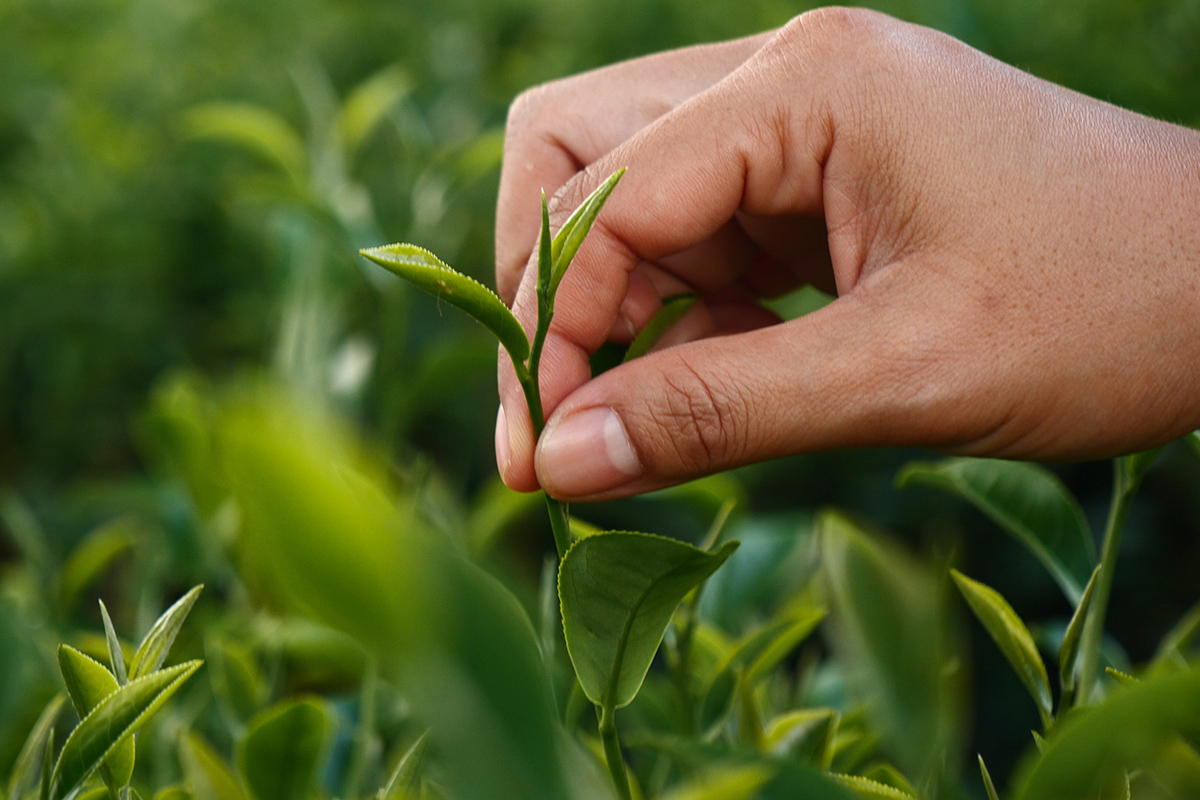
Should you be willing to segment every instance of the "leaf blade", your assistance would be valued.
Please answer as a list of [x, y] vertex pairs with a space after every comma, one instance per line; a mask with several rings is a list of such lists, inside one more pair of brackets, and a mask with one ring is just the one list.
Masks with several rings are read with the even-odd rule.
[[177, 635], [203, 588], [202, 584], [194, 587], [178, 600], [159, 617], [141, 642], [129, 665], [129, 677], [131, 681], [154, 672], [163, 664]]
[[258, 714], [252, 721], [238, 751], [238, 769], [253, 800], [305, 800], [311, 793], [331, 721], [323, 705], [310, 697], [297, 700], [282, 702]]
[[667, 331], [685, 315], [700, 299], [696, 293], [685, 293], [663, 298], [661, 308], [644, 328], [637, 335], [626, 351], [623, 361], [624, 363], [647, 354]]
[[556, 294], [558, 286], [593, 225], [598, 215], [624, 174], [626, 168], [621, 168], [608, 177], [604, 182], [591, 193], [570, 216], [553, 239], [551, 248], [552, 258], [552, 271], [547, 296], [552, 299]]
[[[120, 688], [118, 681], [103, 665], [68, 645], [60, 645], [57, 654], [61, 673], [71, 701], [81, 720], [106, 699]], [[125, 742], [115, 748], [110, 756], [105, 759], [112, 781], [117, 788], [127, 785], [131, 779], [134, 766], [135, 752], [133, 738], [129, 737]]]

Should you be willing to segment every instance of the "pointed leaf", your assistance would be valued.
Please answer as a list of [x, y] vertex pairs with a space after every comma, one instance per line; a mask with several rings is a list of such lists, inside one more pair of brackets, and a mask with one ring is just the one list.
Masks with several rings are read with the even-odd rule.
[[917, 800], [912, 795], [904, 791], [868, 778], [852, 775], [838, 774], [834, 773], [830, 776], [839, 783], [853, 790], [864, 800]]
[[1072, 603], [1077, 604], [1096, 563], [1093, 539], [1079, 504], [1055, 475], [1044, 467], [1024, 462], [968, 458], [952, 458], [935, 463], [912, 463], [900, 472], [897, 481], [898, 486], [927, 485], [952, 493], [970, 502], [1026, 546], [1046, 567]]
[[5, 795], [10, 800], [20, 800], [26, 790], [35, 785], [39, 768], [37, 759], [43, 756], [46, 749], [46, 743], [51, 735], [67, 697], [59, 693], [50, 701], [40, 714], [13, 764]]
[[[67, 645], [61, 645], [58, 649], [58, 659], [63, 679], [77, 714], [81, 720], [119, 688], [116, 678], [101, 664]], [[133, 737], [129, 737], [111, 753], [105, 762], [109, 769], [111, 778], [116, 788], [126, 786], [131, 779], [134, 766], [135, 752]]]
[[464, 311], [494, 334], [516, 363], [520, 363], [529, 356], [529, 343], [521, 324], [495, 293], [472, 278], [456, 271], [425, 249], [409, 244], [395, 244], [361, 250], [361, 255], [393, 272], [425, 291]]
[[203, 740], [195, 734], [188, 732], [180, 739], [180, 761], [191, 796], [198, 800], [247, 800], [245, 793], [233, 772], [218, 754]]
[[539, 237], [537, 287], [538, 298], [548, 298], [548, 294], [553, 270], [552, 241], [550, 230], [550, 226], [547, 197], [544, 190], [541, 194], [541, 209], [542, 213], [541, 226]]
[[306, 148], [292, 127], [276, 113], [254, 105], [239, 103], [215, 102], [194, 107], [186, 112], [183, 121], [185, 132], [192, 138], [218, 141], [239, 147], [277, 166], [298, 185], [302, 184], [307, 168]]
[[595, 189], [571, 215], [552, 240], [552, 272], [548, 291], [548, 295], [552, 300], [563, 277], [594, 223], [596, 218], [625, 172], [623, 168], [614, 173]]
[[189, 591], [161, 615], [144, 638], [134, 655], [129, 666], [129, 675], [130, 681], [145, 676], [161, 667], [167, 656], [181, 627], [203, 588], [203, 585], [198, 585]]
[[623, 360], [626, 362], [644, 355], [651, 350], [667, 331], [687, 313], [699, 300], [699, 296], [693, 293], [686, 293], [664, 298], [660, 309], [650, 321], [637, 335], [627, 350]]
[[710, 554], [680, 541], [641, 533], [613, 532], [580, 539], [566, 552], [559, 570], [559, 592], [567, 648], [585, 693], [592, 702], [614, 709], [625, 705], [636, 696], [676, 606], [689, 591], [710, 575], [737, 549], [735, 541]]
[[50, 789], [52, 777], [52, 765], [54, 756], [55, 742], [55, 734], [52, 728], [47, 739], [42, 764], [42, 772], [39, 790], [39, 800], [49, 800]]
[[1100, 570], [1098, 565], [1087, 583], [1082, 597], [1067, 627], [1058, 655], [1061, 688], [1066, 692], [1072, 691], [1074, 684], [1074, 674], [1082, 633]]
[[774, 777], [774, 771], [764, 764], [717, 768], [707, 771], [699, 778], [665, 795], [663, 800], [752, 800], [757, 797], [760, 789]]
[[1032, 637], [1024, 623], [1004, 598], [995, 590], [952, 569], [949, 573], [975, 615], [998, 646], [1035, 701], [1045, 727], [1049, 728], [1052, 712], [1052, 698], [1046, 669]]
[[429, 731], [425, 731], [412, 744], [397, 763], [386, 785], [380, 789], [377, 795], [377, 800], [400, 800], [416, 789], [429, 739]]
[[191, 661], [132, 681], [111, 694], [82, 719], [65, 743], [54, 771], [52, 782], [51, 800], [61, 800], [72, 792], [110, 755], [129, 737], [139, 729], [199, 667], [202, 662]]
[[99, 604], [104, 628], [106, 646], [113, 672], [119, 685], [125, 685], [128, 681], [123, 649], [120, 643], [105, 604], [100, 599]]
[[981, 754], [978, 758], [982, 779], [988, 796], [988, 800], [1000, 800], [999, 796], [993, 782], [989, 772]]
[[1115, 689], [1102, 704], [1074, 712], [1057, 728], [1040, 757], [1029, 755], [1018, 769], [1014, 786], [1021, 787], [1012, 796], [1020, 800], [1090, 800], [1109, 787], [1123, 787], [1125, 773], [1135, 769], [1150, 766], [1176, 739], [1179, 734], [1195, 729], [1200, 718], [1200, 670], [1163, 674], [1139, 684]]
[[837, 731], [840, 715], [836, 710], [828, 708], [791, 710], [768, 723], [765, 738], [765, 744], [769, 752], [776, 756], [800, 760], [808, 760], [823, 769], [828, 769], [832, 755], [832, 744]]
[[316, 774], [332, 722], [322, 704], [312, 698], [279, 703], [254, 717], [238, 752], [238, 769], [253, 800], [305, 800], [313, 793]]
[[92, 531], [73, 550], [60, 571], [60, 594], [64, 607], [71, 607], [82, 593], [107, 571], [114, 561], [133, 546], [138, 539], [136, 523], [131, 518], [119, 518]]
[[393, 107], [411, 91], [413, 82], [399, 66], [393, 65], [385, 68], [357, 86], [346, 99], [339, 113], [338, 128], [347, 152], [352, 154], [363, 143]]

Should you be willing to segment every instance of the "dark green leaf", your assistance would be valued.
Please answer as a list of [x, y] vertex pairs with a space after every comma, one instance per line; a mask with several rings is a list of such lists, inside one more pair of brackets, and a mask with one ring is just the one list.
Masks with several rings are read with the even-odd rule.
[[247, 800], [246, 795], [232, 770], [208, 744], [195, 734], [187, 732], [180, 739], [180, 761], [191, 795], [196, 800]]
[[[101, 664], [67, 645], [60, 645], [58, 649], [58, 660], [63, 680], [76, 711], [81, 720], [119, 688], [116, 678]], [[134, 737], [130, 737], [112, 751], [105, 761], [115, 787], [119, 788], [128, 784], [132, 776], [135, 757]]]
[[1024, 462], [968, 458], [953, 458], [934, 463], [912, 463], [900, 472], [897, 482], [900, 487], [922, 484], [948, 491], [970, 502], [1025, 545], [1043, 564], [1059, 584], [1073, 604], [1077, 604], [1096, 563], [1094, 542], [1079, 504], [1055, 475], [1044, 467]]
[[565, 273], [589, 232], [599, 213], [625, 172], [623, 168], [614, 173], [592, 192], [572, 214], [553, 238], [551, 250], [552, 256], [552, 271], [547, 295], [552, 300]]
[[1004, 598], [992, 588], [975, 581], [952, 569], [949, 573], [975, 615], [1000, 649], [1029, 692], [1038, 708], [1044, 727], [1049, 728], [1051, 719], [1053, 702], [1046, 669], [1032, 637], [1024, 623]]
[[1087, 583], [1082, 597], [1067, 627], [1059, 652], [1058, 659], [1060, 675], [1060, 683], [1064, 691], [1070, 691], [1074, 685], [1074, 674], [1084, 625], [1094, 592], [1100, 570], [1098, 565]]
[[978, 758], [983, 783], [988, 796], [988, 800], [1000, 800], [999, 796], [993, 782], [989, 772], [981, 754]]
[[39, 800], [49, 800], [52, 777], [52, 765], [54, 756], [55, 742], [55, 734], [52, 728], [50, 734], [47, 740], [42, 762], [41, 779], [39, 790]]
[[315, 778], [331, 725], [330, 717], [320, 702], [312, 699], [301, 699], [282, 702], [262, 712], [252, 720], [238, 752], [238, 769], [253, 800], [306, 800], [313, 792]]
[[567, 647], [584, 691], [592, 702], [612, 709], [626, 705], [636, 696], [676, 606], [689, 591], [714, 572], [736, 550], [737, 542], [728, 543], [712, 554], [676, 540], [641, 533], [613, 532], [580, 539], [568, 550], [560, 565], [559, 590]]
[[237, 724], [245, 724], [260, 711], [266, 697], [266, 690], [253, 657], [246, 649], [235, 643], [222, 638], [210, 637], [204, 645], [209, 678], [213, 688], [214, 696], [224, 712]]
[[698, 295], [691, 293], [670, 296], [663, 299], [661, 308], [650, 321], [637, 335], [627, 350], [623, 360], [628, 361], [645, 355], [662, 337], [665, 333], [689, 311], [699, 299]]
[[36, 784], [39, 768], [38, 759], [43, 757], [47, 744], [67, 697], [59, 693], [50, 701], [40, 714], [19, 752], [11, 770], [5, 796], [11, 800], [20, 800], [27, 789]]
[[110, 755], [140, 728], [199, 667], [202, 662], [192, 661], [133, 680], [111, 694], [82, 719], [65, 743], [54, 771], [52, 782], [51, 800], [60, 800], [70, 794]]
[[178, 633], [204, 586], [198, 585], [190, 590], [161, 615], [141, 642], [129, 665], [129, 675], [130, 681], [145, 676], [158, 669], [163, 664]]
[[836, 710], [828, 708], [815, 708], [790, 711], [772, 720], [766, 727], [765, 744], [768, 751], [776, 756], [808, 761], [823, 769], [828, 769], [832, 758], [833, 742], [836, 735], [840, 716]]
[[421, 773], [421, 769], [427, 747], [429, 732], [425, 731], [409, 747], [397, 763], [386, 785], [382, 787], [377, 794], [377, 800], [400, 800], [408, 793], [416, 790]]
[[475, 280], [451, 268], [427, 250], [410, 244], [394, 244], [361, 250], [363, 256], [395, 273], [425, 291], [464, 311], [493, 333], [509, 353], [515, 363], [523, 362], [529, 355], [530, 345], [521, 324], [495, 293]]

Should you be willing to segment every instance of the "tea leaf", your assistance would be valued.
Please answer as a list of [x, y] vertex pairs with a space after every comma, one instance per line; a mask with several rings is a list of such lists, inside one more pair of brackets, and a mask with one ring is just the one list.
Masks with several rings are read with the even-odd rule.
[[1045, 666], [1027, 627], [1005, 599], [995, 590], [952, 569], [949, 573], [975, 615], [1001, 650], [1033, 698], [1038, 708], [1044, 727], [1049, 728], [1052, 714], [1052, 698]]
[[236, 724], [244, 724], [260, 711], [266, 695], [266, 690], [252, 656], [246, 649], [232, 642], [216, 637], [209, 637], [205, 643], [205, 652], [209, 678], [215, 698], [222, 709]]
[[376, 796], [377, 800], [400, 800], [410, 792], [416, 789], [421, 768], [428, 745], [429, 731], [425, 731], [413, 743], [400, 759], [385, 786], [380, 789]]
[[752, 800], [757, 797], [759, 791], [774, 775], [774, 771], [761, 764], [719, 768], [710, 770], [692, 782], [665, 795], [663, 800]]
[[864, 800], [917, 800], [911, 794], [896, 788], [865, 777], [833, 773], [831, 777], [839, 783], [853, 790]]
[[167, 656], [182, 625], [204, 586], [198, 585], [189, 591], [162, 614], [143, 639], [132, 659], [129, 668], [129, 679], [133, 680], [147, 675], [160, 668]]
[[732, 541], [713, 553], [704, 552], [688, 544], [668, 538], [633, 532], [611, 532], [578, 540], [569, 548], [559, 568], [559, 593], [567, 648], [584, 691], [593, 703], [616, 709], [629, 703], [637, 693], [677, 605], [689, 591], [719, 568], [738, 546]]
[[191, 793], [186, 790], [183, 786], [177, 785], [160, 788], [153, 796], [153, 800], [191, 800]]
[[1020, 767], [1013, 785], [1021, 788], [1012, 797], [1022, 800], [1089, 800], [1107, 788], [1117, 786], [1130, 770], [1149, 765], [1179, 734], [1195, 728], [1200, 717], [1200, 670], [1194, 670], [1157, 676], [1143, 683], [1115, 689], [1102, 704], [1075, 712], [1056, 730], [1040, 758], [1027, 756]]
[[11, 800], [20, 800], [26, 790], [36, 782], [38, 772], [37, 759], [44, 756], [46, 744], [52, 733], [67, 697], [59, 693], [48, 703], [40, 714], [13, 763], [5, 796]]
[[1134, 676], [1109, 666], [1105, 666], [1105, 673], [1111, 676], [1119, 683], [1125, 685], [1135, 685], [1143, 682]]
[[395, 105], [411, 91], [413, 83], [407, 74], [396, 64], [383, 69], [354, 88], [341, 106], [338, 122], [338, 129], [345, 147], [350, 154], [356, 151]]
[[625, 172], [623, 167], [610, 176], [585, 199], [563, 225], [553, 239], [551, 250], [552, 269], [548, 291], [548, 298], [553, 298], [565, 273], [589, 232], [599, 213]]
[[1074, 685], [1074, 674], [1079, 651], [1079, 647], [1084, 625], [1094, 592], [1100, 570], [1098, 565], [1087, 583], [1082, 597], [1067, 627], [1058, 655], [1061, 687], [1065, 693], [1071, 691]]
[[983, 782], [988, 796], [988, 800], [1000, 800], [999, 796], [983, 759], [982, 755], [978, 755], [978, 759]]
[[70, 608], [82, 592], [107, 571], [114, 561], [133, 546], [137, 540], [136, 527], [130, 518], [120, 518], [102, 526], [91, 532], [74, 549], [63, 566], [60, 575], [60, 594], [64, 607]]
[[934, 463], [914, 462], [903, 469], [897, 479], [898, 486], [927, 485], [955, 494], [971, 503], [1025, 545], [1046, 567], [1073, 604], [1077, 604], [1096, 563], [1094, 543], [1085, 518], [1079, 504], [1055, 475], [1043, 467], [1030, 463], [989, 459], [953, 458]]
[[105, 642], [113, 674], [116, 678], [119, 685], [125, 685], [128, 681], [124, 652], [106, 607], [101, 599], [99, 603], [103, 625], [105, 632]]
[[192, 138], [219, 141], [239, 147], [275, 165], [301, 187], [304, 183], [308, 160], [304, 143], [289, 124], [275, 112], [253, 105], [238, 103], [215, 102], [194, 107], [187, 111], [183, 119], [184, 131]]
[[61, 800], [72, 792], [109, 756], [140, 728], [201, 665], [201, 661], [191, 661], [134, 680], [114, 692], [87, 714], [67, 739], [54, 770], [50, 800]]
[[39, 800], [49, 800], [49, 796], [52, 776], [52, 767], [55, 745], [55, 733], [52, 728], [47, 739], [42, 761], [41, 780], [39, 790]]
[[210, 746], [194, 733], [186, 732], [180, 740], [179, 748], [180, 760], [188, 786], [195, 800], [247, 800], [245, 793], [233, 772]]
[[322, 704], [311, 698], [282, 702], [262, 712], [251, 721], [245, 738], [238, 751], [238, 769], [253, 800], [307, 800], [311, 793], [331, 721]]
[[466, 312], [495, 335], [517, 364], [529, 357], [530, 345], [521, 324], [495, 293], [470, 277], [456, 271], [425, 249], [409, 244], [394, 244], [385, 246], [360, 250], [361, 255], [393, 272], [427, 292]]
[[[58, 660], [64, 683], [78, 716], [83, 719], [94, 709], [120, 688], [116, 678], [101, 664], [67, 645], [61, 645], [58, 649]], [[114, 750], [105, 760], [115, 787], [123, 787], [130, 782], [134, 766], [135, 750], [133, 737], [129, 737]]]
[[695, 304], [699, 300], [699, 296], [693, 293], [686, 293], [663, 298], [661, 308], [644, 328], [637, 335], [627, 350], [623, 360], [626, 362], [645, 355], [673, 325], [681, 319]]
[[767, 751], [777, 756], [810, 761], [823, 769], [828, 769], [832, 756], [832, 744], [837, 731], [840, 716], [837, 710], [826, 708], [791, 710], [768, 723], [765, 738]]

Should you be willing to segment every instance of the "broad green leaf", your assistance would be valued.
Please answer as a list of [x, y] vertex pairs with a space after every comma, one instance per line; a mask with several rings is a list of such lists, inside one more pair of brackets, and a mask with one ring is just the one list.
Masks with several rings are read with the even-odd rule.
[[1046, 669], [1032, 637], [1024, 623], [1004, 598], [995, 590], [952, 569], [950, 574], [970, 608], [1002, 652], [1029, 692], [1038, 708], [1044, 727], [1050, 728], [1053, 702]]
[[1044, 467], [1024, 462], [968, 458], [951, 458], [935, 463], [915, 462], [903, 468], [896, 481], [901, 488], [919, 484], [927, 485], [955, 494], [971, 503], [1025, 545], [1046, 567], [1073, 604], [1077, 604], [1096, 563], [1094, 543], [1084, 515], [1078, 503], [1058, 478]]
[[[82, 720], [108, 697], [119, 689], [118, 681], [103, 665], [67, 645], [60, 645], [57, 652], [60, 669], [67, 690], [78, 716]], [[105, 761], [116, 789], [125, 786], [131, 781], [135, 757], [134, 740], [132, 735], [115, 748]]]
[[552, 300], [564, 275], [591, 229], [599, 213], [625, 172], [624, 167], [611, 175], [584, 200], [563, 225], [553, 239], [551, 248], [552, 266], [548, 295]]
[[17, 756], [10, 773], [5, 796], [11, 800], [20, 800], [26, 791], [37, 783], [39, 768], [39, 759], [43, 758], [49, 740], [67, 697], [59, 694], [50, 701], [40, 714]]
[[289, 124], [276, 113], [254, 105], [239, 103], [216, 102], [193, 107], [187, 111], [183, 119], [184, 132], [192, 138], [217, 141], [239, 147], [276, 166], [299, 186], [304, 186], [308, 160], [304, 143]]
[[328, 713], [320, 702], [308, 698], [282, 702], [262, 712], [253, 719], [238, 751], [238, 769], [253, 800], [306, 800], [312, 794], [317, 771], [331, 725]]
[[267, 693], [254, 658], [248, 650], [236, 643], [217, 637], [209, 637], [205, 643], [205, 653], [209, 679], [212, 685], [214, 696], [224, 711], [237, 723], [245, 724], [261, 710]]
[[192, 797], [196, 800], [247, 800], [246, 795], [234, 773], [224, 761], [202, 738], [188, 731], [180, 738], [180, 761], [188, 788]]
[[896, 788], [865, 777], [835, 773], [831, 775], [834, 780], [851, 789], [860, 797], [866, 800], [917, 800], [911, 794]]
[[140, 728], [200, 666], [202, 662], [192, 661], [133, 680], [114, 692], [84, 717], [66, 741], [55, 768], [52, 781], [51, 800], [61, 800], [77, 788], [109, 756]]
[[982, 755], [978, 755], [978, 760], [981, 772], [982, 780], [989, 800], [1000, 800], [999, 796], [989, 772], [983, 759]]
[[344, 145], [348, 153], [354, 153], [375, 129], [393, 107], [411, 91], [413, 83], [405, 71], [395, 64], [383, 69], [360, 84], [351, 92], [342, 105], [339, 115], [338, 128]]
[[700, 298], [695, 293], [685, 293], [662, 299], [662, 307], [637, 335], [629, 346], [623, 360], [626, 362], [644, 355], [660, 340], [665, 333], [689, 311]]
[[395, 244], [360, 250], [361, 255], [393, 272], [425, 291], [464, 311], [494, 334], [517, 364], [529, 357], [529, 343], [521, 324], [495, 293], [472, 278], [456, 271], [425, 249], [409, 244]]
[[82, 592], [106, 572], [116, 559], [131, 548], [138, 539], [136, 523], [131, 518], [119, 518], [92, 531], [73, 550], [63, 566], [60, 575], [60, 595], [65, 608], [71, 608]]
[[162, 666], [181, 627], [203, 589], [203, 585], [198, 585], [190, 590], [161, 615], [143, 639], [133, 657], [129, 666], [129, 679], [133, 680], [148, 675]]
[[1062, 643], [1059, 649], [1058, 660], [1061, 686], [1064, 692], [1070, 692], [1074, 685], [1074, 676], [1081, 638], [1100, 570], [1098, 565], [1087, 583], [1082, 597], [1068, 624]]
[[105, 643], [113, 673], [119, 685], [125, 685], [128, 681], [128, 677], [123, 648], [118, 638], [105, 604], [100, 599], [99, 603], [103, 625], [105, 632]]
[[768, 753], [781, 757], [810, 761], [822, 769], [828, 769], [832, 756], [832, 747], [840, 716], [836, 709], [826, 708], [791, 710], [772, 720], [766, 727], [765, 744]]
[[723, 564], [738, 546], [734, 541], [709, 554], [681, 541], [641, 533], [614, 532], [580, 539], [565, 554], [559, 570], [559, 592], [567, 648], [585, 693], [592, 702], [612, 709], [627, 705], [637, 693], [676, 607], [686, 594]]
[[748, 683], [754, 684], [768, 676], [782, 660], [807, 638], [826, 615], [825, 608], [801, 606], [787, 614], [777, 622], [781, 624], [776, 633], [753, 659], [746, 670], [745, 677]]
[[664, 796], [662, 800], [753, 800], [764, 785], [774, 777], [774, 770], [763, 764], [732, 767], [720, 767], [710, 770], [698, 778]]
[[1012, 796], [1018, 800], [1091, 800], [1106, 789], [1122, 785], [1127, 772], [1152, 765], [1180, 734], [1195, 729], [1200, 718], [1200, 670], [1160, 675], [1143, 683], [1115, 689], [1102, 704], [1072, 713], [1055, 731], [1041, 757], [1027, 756], [1019, 768], [1013, 785], [1020, 788]]
[[946, 765], [958, 763], [962, 712], [961, 659], [950, 634], [945, 584], [932, 570], [915, 561], [907, 552], [877, 537], [870, 536], [843, 515], [826, 511], [817, 519], [830, 615], [831, 639], [848, 668], [849, 685], [866, 704], [870, 720], [887, 755], [921, 785], [941, 780]]
[[399, 760], [388, 781], [379, 791], [376, 796], [377, 800], [401, 800], [407, 793], [414, 792], [417, 788], [422, 765], [427, 748], [429, 736], [429, 732], [425, 731], [412, 743]]

